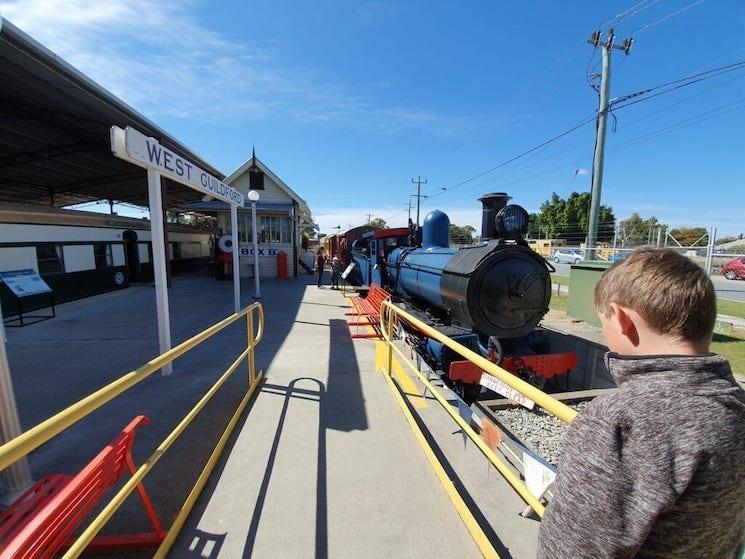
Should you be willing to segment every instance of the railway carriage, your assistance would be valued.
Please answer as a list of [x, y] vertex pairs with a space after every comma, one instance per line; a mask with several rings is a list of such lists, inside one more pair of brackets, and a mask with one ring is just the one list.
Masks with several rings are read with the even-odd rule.
[[[35, 269], [53, 290], [55, 302], [67, 301], [128, 287], [132, 283], [153, 281], [152, 250], [148, 220], [99, 213], [7, 204], [0, 207], [0, 271]], [[210, 233], [191, 227], [170, 223], [168, 237], [171, 274], [176, 275], [206, 268], [210, 262], [213, 240]], [[0, 285], [0, 299], [5, 317], [13, 316], [17, 311], [14, 299], [5, 285]], [[28, 301], [30, 310], [34, 308], [36, 302]]]

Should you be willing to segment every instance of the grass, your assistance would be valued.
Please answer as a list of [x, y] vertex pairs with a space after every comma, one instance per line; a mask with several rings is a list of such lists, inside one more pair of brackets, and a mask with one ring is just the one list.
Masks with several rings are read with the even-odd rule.
[[717, 303], [717, 307], [718, 313], [722, 314], [741, 318], [745, 318], [745, 302], [726, 300], [718, 299]]
[[[745, 319], [745, 302], [721, 299], [717, 299], [717, 313]], [[551, 274], [551, 282], [557, 284], [571, 288], [571, 283], [569, 277], [556, 274]], [[561, 308], [565, 309], [566, 305], [565, 301]]]
[[567, 307], [567, 301], [568, 297], [565, 293], [558, 294], [554, 291], [552, 294], [551, 299], [549, 304], [549, 308], [553, 310], [557, 310], [566, 311]]
[[737, 337], [715, 334], [711, 346], [711, 351], [723, 356], [729, 360], [733, 372], [741, 378], [745, 378], [745, 339]]

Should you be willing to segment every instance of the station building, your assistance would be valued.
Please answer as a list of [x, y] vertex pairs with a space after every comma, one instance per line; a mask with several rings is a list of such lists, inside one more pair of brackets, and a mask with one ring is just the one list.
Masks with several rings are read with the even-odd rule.
[[[315, 228], [309, 206], [300, 196], [257, 157], [254, 151], [249, 159], [223, 181], [243, 193], [245, 200], [244, 207], [238, 209], [238, 238], [240, 250], [240, 272], [242, 277], [253, 277], [253, 257], [251, 204], [247, 197], [249, 190], [257, 191], [260, 197], [257, 207], [257, 237], [260, 277], [277, 277], [278, 271], [277, 265], [279, 252], [285, 252], [288, 264], [287, 271], [289, 278], [298, 275], [300, 259], [307, 260], [308, 250], [303, 248], [303, 235], [309, 236]], [[218, 231], [232, 236], [230, 214], [230, 209], [225, 202], [210, 200], [187, 205], [183, 209], [216, 215]]]

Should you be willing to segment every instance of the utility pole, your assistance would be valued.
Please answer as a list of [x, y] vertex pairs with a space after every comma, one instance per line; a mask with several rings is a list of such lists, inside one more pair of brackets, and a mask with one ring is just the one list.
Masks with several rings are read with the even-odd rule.
[[366, 225], [371, 223], [372, 214], [368, 212], [367, 217]]
[[428, 196], [421, 195], [421, 184], [427, 184], [427, 179], [422, 179], [420, 175], [416, 180], [412, 178], [411, 181], [413, 184], [417, 184], [417, 193], [418, 194], [414, 195], [417, 199], [416, 226], [417, 230], [419, 228], [420, 206], [421, 198], [425, 198]]
[[407, 224], [407, 228], [411, 223], [411, 210], [412, 208], [411, 199], [410, 197], [407, 203], [408, 215]]
[[602, 69], [599, 93], [599, 106], [596, 131], [596, 142], [594, 154], [590, 211], [587, 243], [589, 250], [588, 257], [593, 260], [595, 252], [594, 248], [597, 243], [597, 235], [601, 197], [607, 117], [610, 108], [609, 103], [611, 68], [611, 53], [614, 48], [623, 51], [628, 55], [634, 41], [633, 38], [626, 38], [621, 45], [614, 45], [615, 36], [614, 30], [610, 27], [606, 41], [601, 41], [602, 33], [598, 31], [593, 32], [588, 42], [596, 48], [600, 46], [602, 57]]

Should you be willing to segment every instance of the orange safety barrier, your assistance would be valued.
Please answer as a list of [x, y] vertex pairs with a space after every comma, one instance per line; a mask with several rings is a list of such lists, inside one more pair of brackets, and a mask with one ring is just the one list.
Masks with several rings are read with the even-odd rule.
[[[383, 339], [379, 330], [380, 318], [380, 312], [383, 302], [389, 299], [390, 295], [387, 291], [376, 284], [372, 282], [366, 298], [356, 296], [347, 298], [355, 311], [345, 314], [355, 316], [358, 320], [346, 322], [350, 326], [357, 326], [357, 331], [352, 336], [352, 338], [374, 338]], [[359, 326], [372, 326], [375, 331], [371, 332], [359, 333]]]
[[[0, 559], [52, 559], [60, 550], [72, 545], [72, 534], [93, 509], [108, 489], [118, 481], [126, 466], [132, 475], [137, 471], [131, 453], [136, 427], [149, 424], [149, 419], [142, 415], [137, 417], [77, 475], [53, 474], [46, 476], [25, 492], [0, 515]], [[159, 521], [144, 485], [140, 482], [137, 487], [140, 499], [153, 528], [153, 532], [98, 536], [88, 545], [87, 551], [104, 551], [158, 547], [166, 535]]]

